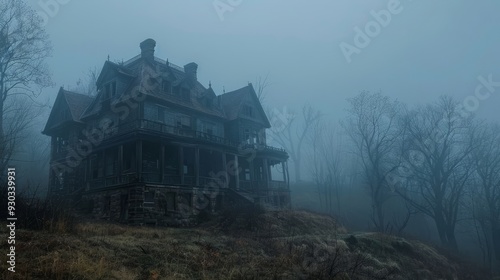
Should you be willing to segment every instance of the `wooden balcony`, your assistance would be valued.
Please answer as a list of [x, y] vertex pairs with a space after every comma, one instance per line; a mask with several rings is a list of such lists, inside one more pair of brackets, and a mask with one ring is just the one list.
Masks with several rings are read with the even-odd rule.
[[[139, 180], [136, 173], [131, 173], [94, 179], [89, 181], [91, 190], [101, 188], [118, 186], [124, 184], [128, 184], [137, 182], [177, 186], [190, 186], [227, 188], [227, 183], [211, 177], [198, 177], [198, 184], [196, 184], [197, 178], [194, 176], [164, 175], [162, 179], [160, 174], [154, 173], [142, 172], [142, 178]], [[287, 189], [287, 184], [283, 181], [252, 181], [240, 180], [239, 185], [240, 189], [247, 191], [270, 190], [280, 190]]]
[[157, 133], [174, 135], [182, 137], [197, 139], [205, 141], [210, 143], [229, 146], [243, 150], [252, 149], [259, 151], [271, 151], [283, 153], [287, 152], [283, 149], [262, 144], [236, 143], [226, 138], [217, 136], [199, 131], [180, 127], [172, 126], [166, 124], [148, 120], [136, 120], [131, 122], [120, 124], [114, 132], [107, 135], [106, 138], [117, 136], [137, 130], [148, 131]]

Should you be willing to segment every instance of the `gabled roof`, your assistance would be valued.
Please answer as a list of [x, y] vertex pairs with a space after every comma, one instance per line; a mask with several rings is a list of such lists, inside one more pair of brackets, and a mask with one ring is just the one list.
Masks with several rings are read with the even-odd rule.
[[[62, 87], [60, 88], [49, 117], [45, 127], [43, 131], [44, 134], [50, 133], [50, 129], [51, 130], [62, 124], [69, 122], [81, 122], [80, 118], [83, 112], [89, 105], [92, 102], [93, 98], [89, 96], [65, 90]], [[60, 113], [65, 111], [69, 114], [62, 114], [66, 117], [62, 118]]]
[[108, 72], [108, 71], [113, 70], [122, 75], [128, 77], [132, 78], [135, 77], [134, 73], [129, 69], [126, 67], [112, 62], [108, 60], [107, 62], [106, 60], [96, 82], [96, 86], [100, 87], [98, 86], [104, 81], [102, 81], [105, 76]]
[[89, 96], [61, 89], [68, 105], [72, 116], [73, 121], [75, 121], [79, 122], [83, 112], [87, 108], [94, 98]]
[[[126, 62], [118, 64], [110, 61], [105, 61], [96, 83], [97, 88], [102, 88], [103, 84], [117, 77], [119, 92], [112, 97], [107, 96], [103, 90], [99, 90], [96, 96], [92, 98], [84, 95], [60, 89], [58, 96], [45, 130], [52, 129], [61, 123], [60, 116], [62, 111], [56, 107], [66, 106], [71, 116], [67, 121], [78, 122], [82, 123], [86, 119], [99, 114], [103, 108], [102, 101], [109, 99], [111, 103], [122, 101], [122, 97], [139, 88], [141, 93], [168, 104], [222, 119], [227, 120], [233, 120], [241, 118], [257, 122], [269, 128], [270, 124], [251, 83], [240, 89], [217, 96], [211, 87], [205, 88], [196, 78], [197, 65], [193, 63], [188, 64], [184, 68], [158, 58], [154, 56], [154, 40], [149, 39], [140, 44], [142, 53]], [[188, 98], [174, 94], [167, 94], [162, 91], [164, 80], [170, 81], [173, 87], [189, 88], [191, 93]], [[242, 115], [242, 103], [250, 104], [255, 110], [253, 116]], [[151, 87], [144, 87], [145, 84], [152, 85]]]
[[233, 120], [237, 118], [239, 114], [241, 105], [247, 94], [248, 94], [249, 88], [248, 86], [229, 92], [225, 93], [219, 96], [223, 108], [226, 116], [229, 120]]
[[252, 100], [256, 108], [260, 112], [262, 119], [263, 123], [267, 128], [271, 127], [270, 123], [258, 98], [252, 84], [249, 82], [248, 86], [229, 92], [223, 94], [219, 96], [221, 103], [223, 109], [227, 119], [234, 120], [240, 117], [241, 109], [243, 102], [248, 99]]

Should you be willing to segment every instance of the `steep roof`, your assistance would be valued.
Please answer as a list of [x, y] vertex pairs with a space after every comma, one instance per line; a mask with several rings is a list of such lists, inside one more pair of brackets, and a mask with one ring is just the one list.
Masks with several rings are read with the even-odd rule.
[[221, 103], [221, 105], [228, 120], [234, 120], [240, 117], [241, 110], [242, 104], [247, 100], [252, 100], [256, 108], [260, 113], [263, 123], [267, 128], [271, 127], [270, 123], [266, 115], [251, 83], [249, 83], [248, 86], [229, 92], [223, 94], [219, 96]]
[[[106, 61], [96, 82], [96, 86], [101, 87], [110, 79], [120, 75], [120, 95], [115, 97], [111, 102], [119, 102], [121, 96], [126, 96], [136, 90], [140, 89], [141, 93], [173, 105], [222, 119], [231, 120], [243, 118], [258, 122], [270, 128], [269, 121], [258, 99], [252, 84], [236, 90], [217, 96], [211, 87], [205, 88], [196, 78], [197, 65], [193, 63], [188, 64], [183, 68], [154, 56], [154, 40], [149, 39], [141, 43], [141, 54], [127, 61], [118, 64], [110, 61]], [[102, 109], [102, 101], [109, 98], [101, 89], [94, 98], [62, 89], [58, 93], [63, 96], [70, 112], [72, 121], [80, 122], [99, 113]], [[180, 95], [163, 93], [162, 89], [164, 81], [169, 81], [172, 86], [181, 88]], [[255, 116], [250, 117], [241, 113], [243, 103], [250, 104], [255, 110]], [[182, 95], [182, 88], [190, 89], [189, 99]], [[52, 123], [56, 123], [55, 119]]]
[[52, 130], [64, 124], [73, 122], [81, 122], [81, 116], [84, 111], [89, 105], [92, 102], [93, 98], [85, 95], [66, 90], [61, 87], [56, 98], [55, 102], [50, 114], [43, 132], [45, 134], [51, 133]]
[[64, 96], [68, 105], [73, 121], [80, 121], [80, 118], [85, 109], [88, 107], [94, 98], [89, 96], [65, 90], [61, 88], [61, 90], [60, 90]]
[[241, 105], [245, 97], [248, 93], [250, 89], [248, 86], [229, 92], [223, 94], [219, 96], [223, 108], [226, 116], [229, 120], [233, 120], [237, 118], [239, 114]]

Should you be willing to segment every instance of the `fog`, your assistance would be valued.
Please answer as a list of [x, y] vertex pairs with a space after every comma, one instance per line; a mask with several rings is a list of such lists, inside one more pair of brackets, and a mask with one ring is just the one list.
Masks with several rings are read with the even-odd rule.
[[[150, 49], [155, 40], [154, 56], [180, 66], [195, 62], [194, 75], [187, 67], [180, 75], [191, 84], [185, 102], [199, 88], [196, 81], [215, 92], [203, 104], [219, 113], [220, 128], [201, 119], [178, 118], [183, 109], [167, 117], [168, 109], [147, 103], [137, 115], [126, 115], [127, 120], [154, 122], [163, 130], [172, 122], [172, 127], [192, 130], [194, 137], [217, 136], [226, 145], [215, 162], [210, 149], [201, 153], [208, 172], [210, 168], [227, 169], [226, 162], [234, 159], [238, 168], [238, 154], [225, 153], [230, 127], [223, 98], [215, 97], [253, 84], [257, 98], [268, 117], [271, 129], [235, 127], [239, 143], [272, 150], [272, 157], [263, 156], [258, 163], [248, 163], [233, 187], [239, 192], [240, 177], [249, 184], [262, 180], [269, 187], [275, 176], [283, 178], [276, 186], [285, 186], [292, 209], [306, 209], [330, 215], [350, 231], [375, 231], [433, 242], [493, 270], [500, 259], [500, 212], [500, 146], [500, 35], [500, 3], [492, 0], [477, 2], [468, 1], [392, 0], [377, 1], [343, 0], [334, 1], [258, 0], [163, 0], [138, 1], [122, 0], [27, 0], [28, 5], [40, 16], [52, 47], [52, 55], [46, 59], [52, 82], [39, 94], [30, 94], [30, 86], [44, 79], [24, 82], [19, 99], [9, 97], [0, 107], [3, 118], [0, 124], [0, 143], [9, 149], [0, 149], [0, 165], [15, 164], [29, 193], [44, 197], [48, 186], [62, 190], [65, 182], [77, 185], [85, 180], [87, 192], [91, 183], [102, 179], [104, 190], [110, 176], [114, 188], [121, 182], [124, 166], [138, 174], [124, 185], [142, 182], [143, 168], [151, 168], [160, 178], [158, 184], [185, 185], [187, 174], [200, 186], [200, 147], [186, 152], [167, 141], [143, 146], [143, 140], [121, 139], [117, 147], [93, 145], [77, 164], [71, 182], [62, 173], [49, 171], [49, 158], [72, 144], [80, 145], [90, 137], [79, 132], [67, 132], [63, 122], [53, 125], [61, 131], [50, 132], [50, 110], [58, 106], [56, 100], [60, 88], [77, 92], [90, 83], [95, 89], [98, 82], [89, 78], [89, 70], [98, 75], [103, 67], [127, 67], [124, 76], [145, 79], [134, 63], [155, 62]], [[104, 86], [101, 82], [98, 94], [118, 100], [116, 93], [135, 84], [117, 79]], [[97, 126], [97, 117], [90, 110], [70, 120], [84, 127]], [[126, 222], [127, 194], [116, 194], [122, 201], [111, 201], [107, 192], [103, 203], [124, 207], [116, 216]], [[170, 73], [162, 76], [161, 92], [182, 95], [181, 85], [170, 85]], [[78, 111], [93, 107], [89, 96], [75, 95], [72, 106]], [[179, 181], [165, 181], [167, 163]], [[178, 212], [178, 192], [163, 205], [165, 213], [171, 200]], [[141, 54], [140, 42], [144, 43], [141, 58], [129, 64], [122, 63]], [[285, 204], [286, 196], [275, 195], [273, 203]], [[0, 33], [0, 51], [10, 39]], [[140, 202], [157, 207], [153, 194], [150, 202]], [[6, 137], [10, 129], [16, 133], [12, 138]], [[6, 56], [0, 52], [0, 67]], [[246, 112], [252, 117], [254, 106]], [[195, 203], [192, 196], [185, 199]]]
[[[359, 54], [353, 54], [349, 64], [339, 46], [343, 42], [354, 45], [355, 27], [364, 30], [367, 24], [374, 19], [371, 13], [386, 10], [391, 1], [316, 1], [312, 3], [304, 1], [234, 1], [234, 6], [223, 5], [216, 9], [217, 3], [226, 1], [149, 1], [145, 3], [134, 1], [63, 1], [48, 14], [41, 3], [55, 2], [32, 0], [33, 7], [48, 18], [46, 28], [52, 40], [54, 55], [49, 61], [56, 86], [46, 92], [54, 98], [59, 86], [72, 86], [91, 68], [100, 68], [109, 55], [112, 61], [127, 60], [139, 53], [139, 42], [151, 37], [157, 41], [156, 56], [182, 66], [193, 61], [199, 65], [198, 78], [206, 87], [210, 80], [217, 94], [238, 88], [267, 75], [269, 80], [267, 106], [281, 108], [285, 106], [294, 108], [307, 101], [336, 119], [344, 115], [345, 100], [363, 90], [380, 91], [387, 95], [412, 104], [432, 101], [442, 94], [452, 95], [462, 100], [473, 94], [480, 76], [493, 75], [493, 81], [500, 80], [499, 57], [500, 37], [496, 36], [500, 23], [497, 13], [500, 8], [500, 4], [492, 0], [479, 2], [459, 1], [401, 1], [398, 14], [392, 16], [390, 21]], [[481, 116], [500, 120], [495, 110], [499, 100], [498, 94], [494, 94], [486, 101], [482, 101], [477, 111]]]

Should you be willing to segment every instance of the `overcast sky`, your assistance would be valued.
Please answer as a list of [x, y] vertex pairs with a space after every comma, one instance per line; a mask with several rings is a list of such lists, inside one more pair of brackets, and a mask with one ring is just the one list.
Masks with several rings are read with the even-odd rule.
[[[140, 53], [139, 43], [148, 37], [157, 41], [156, 56], [181, 66], [191, 62], [197, 62], [199, 80], [207, 87], [210, 80], [217, 94], [222, 93], [222, 88], [234, 90], [267, 75], [271, 84], [268, 88], [267, 106], [278, 108], [297, 108], [308, 102], [337, 119], [344, 114], [346, 99], [364, 90], [377, 91], [411, 104], [434, 101], [442, 94], [454, 95], [460, 100], [473, 95], [481, 76], [500, 82], [500, 2], [494, 0], [462, 1], [401, 0], [399, 4], [394, 0], [318, 0], [314, 1], [282, 0], [207, 0], [155, 0], [143, 1], [121, 0], [28, 0], [33, 7], [47, 18], [46, 28], [51, 38], [54, 50], [50, 64], [56, 86], [46, 93], [54, 96], [59, 86], [73, 86], [92, 67], [101, 67], [109, 54], [112, 61], [126, 60]], [[477, 112], [482, 116], [499, 120], [500, 86], [487, 99], [480, 101]], [[364, 31], [367, 27], [374, 37], [347, 60], [340, 47], [343, 42], [355, 47], [356, 27]], [[391, 20], [377, 25], [372, 11], [382, 14], [391, 13]], [[48, 11], [39, 3], [59, 3], [64, 3]]]

